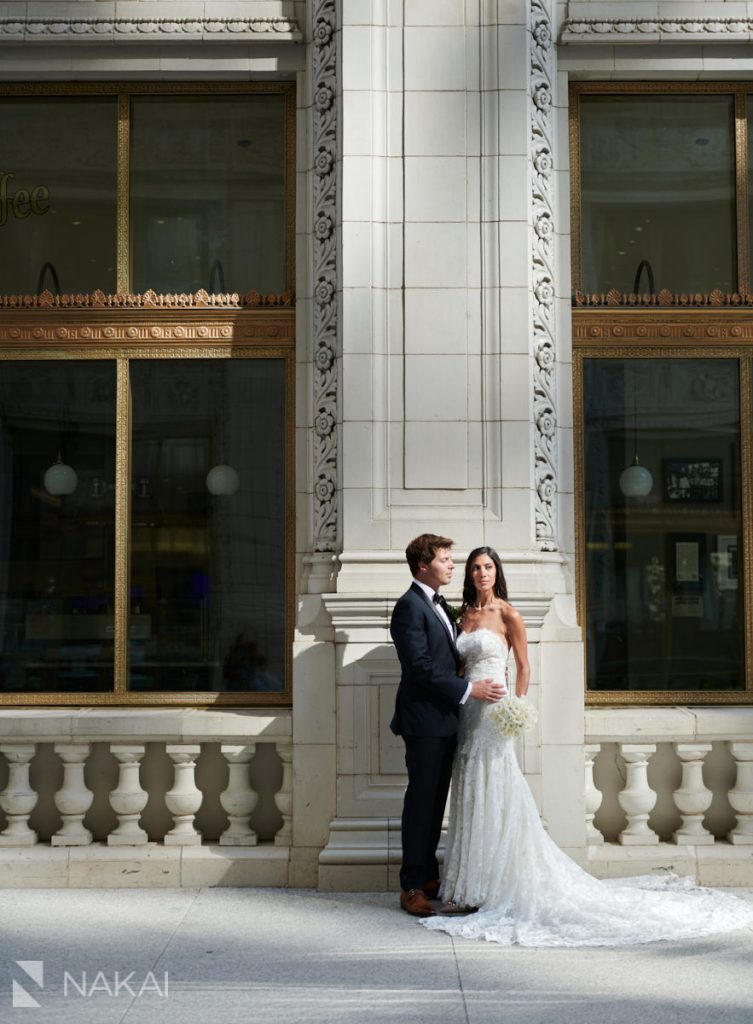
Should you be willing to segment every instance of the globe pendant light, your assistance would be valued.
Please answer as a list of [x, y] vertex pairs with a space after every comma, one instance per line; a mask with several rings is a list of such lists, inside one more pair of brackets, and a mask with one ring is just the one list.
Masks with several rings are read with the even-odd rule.
[[653, 485], [653, 477], [649, 470], [641, 464], [637, 450], [637, 398], [636, 371], [634, 366], [632, 370], [633, 386], [633, 432], [634, 454], [633, 463], [622, 471], [619, 478], [619, 487], [622, 493], [628, 498], [645, 497], [650, 493]]
[[222, 463], [216, 465], [209, 470], [206, 477], [206, 485], [207, 489], [211, 494], [220, 496], [225, 495], [229, 496], [234, 494], [238, 491], [240, 482], [238, 473], [232, 466]]
[[639, 457], [636, 452], [633, 464], [623, 470], [619, 478], [619, 488], [626, 497], [646, 497], [650, 492], [653, 485], [653, 478], [649, 470], [640, 463]]
[[59, 452], [56, 461], [44, 473], [43, 482], [44, 488], [50, 495], [59, 496], [70, 495], [76, 490], [78, 482], [77, 473], [73, 468], [62, 461], [61, 453]]

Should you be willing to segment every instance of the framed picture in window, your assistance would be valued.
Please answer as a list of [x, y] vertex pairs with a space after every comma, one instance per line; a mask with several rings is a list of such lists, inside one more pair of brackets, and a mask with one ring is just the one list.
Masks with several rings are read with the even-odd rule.
[[716, 457], [688, 457], [663, 459], [663, 492], [665, 501], [680, 504], [684, 503], [688, 504], [721, 502], [723, 495], [723, 459]]
[[706, 546], [706, 535], [697, 533], [673, 533], [668, 536], [670, 575], [672, 589], [677, 592], [686, 594], [701, 593], [704, 587], [704, 581]]
[[733, 591], [738, 589], [738, 537], [734, 534], [725, 535], [720, 533], [716, 538], [717, 544], [717, 550], [710, 556], [716, 575], [718, 591]]

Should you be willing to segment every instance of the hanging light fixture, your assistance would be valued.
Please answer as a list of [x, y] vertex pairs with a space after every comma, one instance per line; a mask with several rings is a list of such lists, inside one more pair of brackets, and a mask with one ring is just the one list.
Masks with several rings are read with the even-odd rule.
[[633, 386], [633, 433], [634, 455], [632, 464], [625, 468], [619, 476], [619, 486], [622, 493], [627, 497], [646, 497], [650, 492], [653, 485], [653, 477], [649, 470], [641, 464], [637, 449], [637, 399], [636, 372], [634, 366], [632, 370]]
[[212, 467], [207, 474], [206, 479], [206, 486], [209, 492], [214, 495], [233, 495], [238, 491], [240, 483], [239, 476], [236, 470], [228, 464], [221, 463]]
[[46, 491], [51, 495], [57, 496], [70, 495], [76, 490], [78, 483], [77, 472], [70, 466], [62, 461], [62, 456], [59, 451], [56, 461], [44, 472], [43, 484]]
[[[227, 379], [223, 373], [222, 382], [222, 417], [219, 423], [219, 446], [220, 462], [209, 469], [205, 480], [207, 489], [212, 495], [221, 496], [232, 496], [238, 491], [240, 484], [239, 474], [234, 467], [224, 462], [223, 458], [225, 446], [225, 412], [228, 408], [227, 393]], [[217, 259], [212, 268], [212, 275], [218, 265], [218, 272], [222, 275], [222, 267]]]

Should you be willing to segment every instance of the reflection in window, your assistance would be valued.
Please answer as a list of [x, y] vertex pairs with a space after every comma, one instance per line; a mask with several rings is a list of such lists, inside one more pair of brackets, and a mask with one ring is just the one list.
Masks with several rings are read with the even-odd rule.
[[114, 584], [115, 367], [113, 362], [4, 361], [0, 365], [0, 650], [0, 693], [101, 692], [113, 690]]
[[584, 427], [587, 653], [588, 688], [595, 690], [682, 690], [711, 691], [743, 689], [743, 591], [739, 580], [741, 561], [740, 419], [738, 361], [687, 358], [634, 360], [592, 358], [584, 362]]
[[137, 97], [132, 100], [131, 203], [133, 286], [135, 291], [190, 292], [205, 289], [211, 292], [282, 292], [285, 288], [285, 166], [284, 99], [279, 95], [224, 97], [203, 96]]
[[734, 98], [730, 95], [584, 95], [580, 96], [581, 224], [581, 288], [587, 292], [600, 292], [615, 288], [622, 292], [633, 292], [639, 267], [645, 265], [637, 291], [648, 292], [651, 278], [657, 292], [663, 288], [675, 292], [707, 292], [715, 288], [736, 291]]
[[132, 509], [130, 689], [145, 691], [281, 691], [284, 687], [285, 637], [284, 417], [285, 413], [284, 365], [282, 360], [250, 359], [130, 362], [133, 408]]
[[110, 293], [116, 288], [116, 161], [117, 99], [113, 97], [7, 97], [0, 98], [0, 136], [2, 140], [2, 160], [0, 164], [0, 292], [7, 294], [34, 294], [45, 289], [67, 293], [91, 292], [99, 288]]

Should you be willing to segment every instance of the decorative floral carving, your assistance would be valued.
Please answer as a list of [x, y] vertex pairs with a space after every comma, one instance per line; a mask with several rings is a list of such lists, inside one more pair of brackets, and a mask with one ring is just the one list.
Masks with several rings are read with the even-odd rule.
[[633, 36], [658, 35], [670, 42], [682, 42], [684, 35], [705, 35], [748, 42], [749, 33], [753, 30], [753, 18], [743, 19], [730, 17], [709, 19], [700, 18], [644, 19], [581, 19], [565, 21], [562, 36], [562, 43], [573, 42], [581, 43], [594, 42], [603, 43], [605, 38], [611, 36], [627, 41], [627, 37]]
[[621, 306], [630, 307], [639, 306], [655, 308], [680, 307], [735, 307], [742, 306], [753, 307], [753, 294], [730, 293], [715, 289], [708, 293], [673, 293], [663, 288], [658, 294], [640, 293], [621, 293], [614, 288], [605, 293], [587, 293], [576, 291], [572, 299], [573, 308], [592, 308]]
[[291, 293], [262, 295], [254, 291], [243, 294], [235, 293], [207, 293], [204, 289], [192, 294], [158, 294], [150, 290], [142, 294], [106, 294], [100, 290], [89, 294], [57, 295], [47, 290], [37, 295], [0, 295], [0, 308], [8, 309], [91, 308], [200, 308], [205, 307], [228, 308], [291, 308], [295, 302]]
[[530, 150], [534, 173], [531, 192], [531, 219], [534, 229], [531, 233], [532, 319], [533, 346], [534, 449], [536, 491], [535, 514], [536, 540], [542, 550], [556, 550], [556, 495], [557, 491], [555, 343], [553, 301], [555, 296], [554, 277], [554, 217], [552, 81], [554, 76], [551, 0], [531, 0], [529, 7], [529, 114]]
[[332, 552], [336, 550], [338, 539], [338, 511], [336, 486], [338, 465], [336, 418], [338, 380], [336, 354], [337, 346], [337, 249], [334, 244], [337, 192], [336, 166], [337, 146], [337, 113], [335, 101], [337, 88], [336, 17], [336, 0], [313, 0], [313, 42], [312, 65], [314, 173], [312, 177], [314, 302], [314, 349], [313, 392], [315, 433], [313, 459], [314, 495], [313, 551]]
[[35, 18], [0, 18], [0, 37], [17, 37], [37, 40], [66, 38], [71, 41], [105, 36], [117, 40], [131, 41], [132, 36], [157, 36], [166, 40], [208, 35], [215, 39], [226, 37], [234, 41], [245, 36], [257, 39], [272, 36], [278, 38], [286, 36], [293, 41], [301, 41], [302, 35], [296, 20], [289, 18], [109, 18], [81, 18], [71, 19], [57, 17], [53, 19]]

